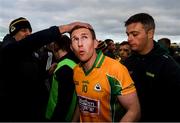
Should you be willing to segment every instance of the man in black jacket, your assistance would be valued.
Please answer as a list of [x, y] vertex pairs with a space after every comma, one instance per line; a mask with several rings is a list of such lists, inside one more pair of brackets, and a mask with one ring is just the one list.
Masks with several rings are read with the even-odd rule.
[[44, 45], [60, 39], [62, 33], [70, 32], [73, 27], [79, 25], [84, 25], [89, 27], [89, 25], [85, 23], [77, 22], [72, 23], [64, 25], [58, 27], [56, 26], [31, 34], [32, 29], [29, 21], [25, 18], [20, 17], [14, 20], [10, 23], [9, 30], [10, 34], [8, 34], [4, 37], [2, 45], [0, 51], [0, 76], [1, 74], [0, 81], [0, 121], [43, 121], [43, 117], [45, 112], [44, 102], [44, 94], [42, 90], [43, 83], [41, 75], [41, 68], [39, 68], [39, 64], [37, 63], [37, 59], [31, 54], [35, 51]]
[[131, 47], [134, 52], [124, 63], [128, 69], [134, 82], [137, 89], [138, 94], [141, 106], [142, 116], [141, 121], [180, 121], [179, 113], [180, 109], [180, 100], [179, 102], [180, 94], [180, 67], [170, 55], [165, 50], [161, 48], [159, 44], [153, 40], [154, 36], [155, 26], [154, 19], [148, 14], [144, 13], [140, 13], [132, 16], [125, 22], [126, 32], [128, 37], [128, 41]]
[[54, 48], [53, 53], [55, 57], [57, 60], [57, 65], [53, 73], [49, 99], [46, 111], [46, 117], [49, 121], [64, 122], [70, 122], [72, 121], [72, 117], [74, 114], [75, 109], [77, 102], [75, 91], [75, 86], [73, 80], [73, 69], [75, 66], [79, 61], [78, 59], [71, 50], [70, 47], [71, 40], [68, 36], [64, 35], [63, 35], [61, 39], [61, 41], [58, 41], [54, 42]]

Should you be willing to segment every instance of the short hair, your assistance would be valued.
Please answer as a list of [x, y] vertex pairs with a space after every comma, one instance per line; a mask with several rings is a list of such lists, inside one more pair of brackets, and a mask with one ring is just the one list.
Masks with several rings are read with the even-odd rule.
[[55, 40], [55, 44], [60, 48], [57, 49], [60, 49], [64, 51], [68, 51], [69, 52], [70, 51], [70, 47], [71, 39], [66, 35], [62, 35], [60, 39], [56, 41]]
[[102, 50], [103, 52], [107, 49], [107, 45], [105, 41], [102, 41], [100, 40], [96, 49], [97, 51]]
[[155, 29], [155, 24], [154, 20], [152, 16], [146, 13], [139, 13], [137, 14], [136, 14], [132, 16], [126, 21], [125, 22], [125, 27], [126, 27], [131, 24], [133, 23], [137, 23], [140, 22], [144, 27], [146, 32], [147, 31], [148, 31], [152, 29]]
[[129, 42], [128, 41], [124, 41], [120, 43], [119, 46], [128, 45], [129, 45]]
[[167, 47], [167, 44], [169, 48], [171, 44], [171, 40], [167, 38], [162, 38], [158, 40], [158, 43], [162, 43], [160, 44], [165, 43], [166, 45]]
[[114, 42], [112, 39], [107, 39], [103, 40], [105, 41], [108, 46], [111, 41]]
[[78, 30], [76, 29], [84, 28], [88, 29], [91, 33], [93, 41], [95, 38], [96, 40], [96, 35], [94, 29], [90, 28], [89, 28], [82, 26], [76, 25], [78, 26], [76, 26], [72, 29], [70, 33], [70, 38], [71, 36], [73, 31]]

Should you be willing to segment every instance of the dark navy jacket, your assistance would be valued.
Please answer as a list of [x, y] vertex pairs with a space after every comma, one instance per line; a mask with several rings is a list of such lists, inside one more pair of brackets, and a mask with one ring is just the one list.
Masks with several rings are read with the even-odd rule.
[[180, 67], [171, 56], [154, 41], [154, 48], [149, 53], [145, 55], [141, 55], [134, 53], [125, 61], [125, 65], [128, 69], [131, 76], [135, 83], [140, 101], [142, 113], [142, 121], [180, 121], [180, 116], [178, 112], [180, 111], [180, 100], [179, 102], [180, 94]]

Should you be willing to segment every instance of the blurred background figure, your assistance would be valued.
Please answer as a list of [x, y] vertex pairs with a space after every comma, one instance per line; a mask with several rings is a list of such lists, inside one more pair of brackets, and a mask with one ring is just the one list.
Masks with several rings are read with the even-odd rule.
[[0, 41], [0, 48], [2, 44], [2, 41]]
[[174, 55], [173, 53], [173, 57], [180, 65], [180, 46], [176, 43], [171, 43], [171, 48], [173, 49]]
[[158, 42], [163, 48], [167, 50], [168, 53], [172, 56], [173, 56], [174, 52], [172, 48], [171, 47], [171, 40], [167, 38], [162, 38], [158, 40]]
[[124, 42], [120, 43], [119, 47], [119, 51], [120, 61], [121, 63], [125, 63], [124, 62], [131, 54], [131, 48], [128, 42], [126, 41], [122, 41]]
[[105, 41], [107, 45], [107, 50], [104, 54], [107, 56], [111, 57], [111, 58], [115, 59], [115, 55], [116, 47], [114, 41], [111, 39], [106, 39]]
[[98, 43], [98, 45], [96, 49], [97, 52], [102, 51], [103, 53], [107, 52], [107, 45], [105, 41], [99, 40]]
[[176, 60], [176, 62], [180, 63], [180, 54], [178, 45], [176, 45], [173, 43], [170, 42], [172, 41], [168, 38], [162, 38], [158, 40], [158, 42], [162, 48], [164, 48], [169, 54], [170, 55]]

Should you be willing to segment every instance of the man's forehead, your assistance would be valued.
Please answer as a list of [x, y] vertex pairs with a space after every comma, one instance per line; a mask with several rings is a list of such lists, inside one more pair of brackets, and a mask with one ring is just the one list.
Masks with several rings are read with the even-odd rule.
[[80, 35], [86, 35], [90, 34], [90, 33], [89, 29], [85, 28], [81, 28], [74, 30], [71, 35], [71, 36]]

